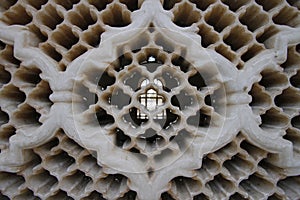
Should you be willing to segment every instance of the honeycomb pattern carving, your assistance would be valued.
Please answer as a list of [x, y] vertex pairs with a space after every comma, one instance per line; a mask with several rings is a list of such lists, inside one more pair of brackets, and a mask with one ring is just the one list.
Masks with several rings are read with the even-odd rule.
[[191, 0], [70, 0], [66, 1], [52, 0], [3, 0], [0, 4], [0, 199], [163, 199], [300, 199], [300, 23], [299, 0], [209, 0], [205, 1]]

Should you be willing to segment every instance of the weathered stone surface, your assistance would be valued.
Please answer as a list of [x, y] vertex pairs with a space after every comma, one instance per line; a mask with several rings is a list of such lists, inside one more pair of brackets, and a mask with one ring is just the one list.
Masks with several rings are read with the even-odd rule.
[[14, 1], [4, 0], [0, 6], [0, 199], [203, 199], [300, 199], [300, 51], [300, 14], [298, 1], [267, 0], [243, 0], [239, 1], [221, 0], [198, 1], [192, 0], [107, 0], [103, 1], [87, 0], [70, 0], [66, 1], [50, 0], [24, 0]]

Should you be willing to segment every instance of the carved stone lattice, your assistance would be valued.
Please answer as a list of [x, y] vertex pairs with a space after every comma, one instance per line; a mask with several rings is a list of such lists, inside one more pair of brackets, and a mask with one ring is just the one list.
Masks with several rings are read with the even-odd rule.
[[203, 0], [70, 0], [66, 1], [52, 0], [1, 0], [0, 8], [0, 199], [162, 199], [300, 199], [300, 3], [296, 0]]

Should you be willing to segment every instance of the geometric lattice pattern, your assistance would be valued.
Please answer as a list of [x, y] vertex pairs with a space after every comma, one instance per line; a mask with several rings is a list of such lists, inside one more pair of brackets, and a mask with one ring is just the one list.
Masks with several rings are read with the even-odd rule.
[[296, 0], [103, 0], [38, 0], [2, 0], [0, 4], [0, 199], [163, 199], [300, 199], [300, 2]]

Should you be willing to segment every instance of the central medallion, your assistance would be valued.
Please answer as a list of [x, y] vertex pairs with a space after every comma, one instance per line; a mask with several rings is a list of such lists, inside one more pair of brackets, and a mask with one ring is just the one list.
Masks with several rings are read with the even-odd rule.
[[[105, 49], [106, 43], [104, 42], [101, 48], [92, 51], [82, 62], [76, 81], [74, 92], [79, 98], [73, 102], [74, 119], [80, 138], [87, 149], [96, 150], [98, 160], [115, 170], [129, 172], [144, 172], [155, 171], [173, 164], [181, 159], [187, 159], [193, 156], [199, 157], [210, 148], [214, 148], [214, 143], [218, 141], [218, 137], [222, 126], [222, 102], [219, 97], [223, 95], [217, 68], [204, 49], [181, 46], [176, 43], [172, 43], [160, 33], [160, 29], [145, 30], [141, 36], [127, 41], [113, 50], [114, 54], [109, 57]], [[119, 165], [107, 155], [113, 155], [129, 164]], [[216, 119], [221, 122], [211, 127]], [[185, 152], [192, 155], [186, 157]]]

